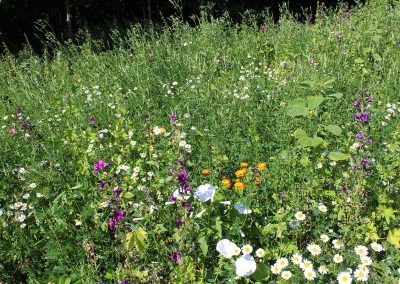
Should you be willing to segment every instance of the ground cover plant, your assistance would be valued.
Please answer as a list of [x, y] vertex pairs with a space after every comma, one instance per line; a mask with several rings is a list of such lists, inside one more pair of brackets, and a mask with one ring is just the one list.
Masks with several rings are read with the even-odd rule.
[[134, 26], [125, 38], [114, 33], [115, 49], [105, 52], [99, 43], [88, 38], [80, 46], [55, 44], [56, 52], [39, 57], [26, 50], [18, 56], [6, 55], [0, 61], [1, 127], [0, 232], [0, 281], [7, 283], [288, 283], [398, 283], [400, 271], [399, 165], [400, 141], [399, 109], [400, 63], [400, 3], [396, 1], [371, 1], [364, 6], [328, 11], [320, 8], [314, 23], [299, 23], [287, 14], [275, 25], [267, 16], [262, 26], [256, 25], [249, 14], [242, 25], [233, 26], [227, 18], [204, 20], [196, 27], [189, 27], [178, 20], [169, 28], [150, 31]]

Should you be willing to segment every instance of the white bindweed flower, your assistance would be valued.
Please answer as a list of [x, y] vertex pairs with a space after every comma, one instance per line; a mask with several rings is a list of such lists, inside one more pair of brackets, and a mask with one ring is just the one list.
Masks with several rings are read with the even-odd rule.
[[287, 280], [288, 280], [292, 277], [292, 273], [289, 271], [282, 271], [281, 275], [282, 279]]
[[240, 257], [235, 261], [236, 273], [239, 276], [248, 276], [254, 273], [256, 269], [256, 263], [254, 259], [255, 258], [248, 254], [247, 254]]
[[354, 248], [356, 254], [361, 257], [363, 256], [367, 256], [368, 255], [368, 251], [367, 247], [363, 246], [356, 246], [355, 249]]
[[333, 258], [333, 260], [335, 263], [339, 263], [343, 262], [343, 257], [341, 255], [337, 254], [335, 254]]
[[250, 245], [246, 245], [242, 247], [242, 250], [243, 254], [249, 254], [253, 251], [253, 247]]
[[252, 210], [243, 206], [242, 204], [238, 203], [237, 202], [234, 206], [235, 209], [241, 214], [251, 214], [252, 212]]
[[295, 215], [295, 218], [300, 221], [301, 221], [305, 220], [306, 216], [302, 211], [298, 211]]
[[322, 234], [320, 237], [321, 241], [325, 243], [329, 241], [330, 238], [328, 238], [330, 237], [325, 234]]
[[194, 193], [194, 197], [199, 200], [203, 202], [205, 202], [214, 198], [215, 192], [216, 191], [215, 187], [209, 184], [205, 184], [198, 187]]
[[255, 253], [258, 258], [263, 258], [265, 255], [265, 250], [261, 248], [257, 249]]
[[302, 262], [302, 257], [301, 255], [296, 253], [297, 254], [293, 254], [291, 259], [292, 263], [296, 265], [300, 265]]
[[201, 218], [206, 211], [207, 210], [203, 210], [201, 211], [197, 214], [196, 215], [197, 218]]
[[337, 279], [339, 284], [348, 284], [352, 283], [352, 278], [350, 273], [346, 272], [342, 272], [338, 275]]
[[224, 240], [220, 240], [217, 244], [216, 249], [220, 254], [226, 258], [230, 259], [234, 254], [235, 256], [235, 249], [238, 249], [240, 254], [240, 248], [234, 243], [227, 239], [222, 239]]
[[28, 187], [32, 189], [36, 188], [37, 186], [37, 184], [35, 183], [31, 183]]

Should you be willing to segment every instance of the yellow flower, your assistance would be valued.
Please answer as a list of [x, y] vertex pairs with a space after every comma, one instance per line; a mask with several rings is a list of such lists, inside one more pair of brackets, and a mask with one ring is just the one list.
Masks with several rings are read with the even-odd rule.
[[202, 175], [209, 175], [211, 171], [208, 169], [203, 169], [201, 172]]
[[265, 170], [267, 166], [267, 165], [264, 161], [263, 163], [259, 163], [257, 166], [257, 169], [260, 171]]
[[260, 185], [262, 181], [260, 177], [256, 177], [255, 179], [255, 183], [256, 185]]
[[248, 167], [248, 163], [244, 162], [241, 162], [240, 165], [242, 168], [247, 168]]
[[161, 127], [160, 130], [161, 133], [164, 134], [166, 133], [166, 129], [163, 127]]
[[246, 169], [240, 169], [242, 170], [237, 170], [235, 174], [237, 178], [238, 177], [244, 177], [246, 173]]
[[245, 184], [243, 182], [237, 181], [236, 181], [234, 185], [234, 188], [238, 190], [244, 190], [245, 188]]
[[222, 185], [228, 188], [232, 187], [231, 186], [231, 181], [228, 179], [226, 178], [221, 181]]

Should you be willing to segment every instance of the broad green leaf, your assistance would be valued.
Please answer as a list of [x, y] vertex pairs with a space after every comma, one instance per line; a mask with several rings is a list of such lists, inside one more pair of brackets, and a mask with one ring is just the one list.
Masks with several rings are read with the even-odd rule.
[[374, 60], [378, 62], [379, 62], [383, 59], [382, 58], [378, 53], [374, 53], [373, 56]]
[[308, 108], [304, 107], [294, 106], [288, 106], [286, 110], [286, 114], [291, 117], [303, 116], [307, 116], [308, 114]]
[[299, 128], [295, 130], [294, 135], [295, 138], [300, 139], [302, 137], [308, 137], [307, 133], [302, 129]]
[[299, 98], [297, 98], [295, 99], [290, 102], [289, 101], [288, 107], [306, 107], [306, 102], [307, 104], [306, 100]]
[[300, 137], [298, 140], [299, 145], [302, 147], [315, 147], [319, 145], [325, 141], [322, 138], [318, 137]]
[[311, 109], [315, 109], [319, 107], [319, 105], [321, 105], [324, 100], [325, 99], [321, 96], [308, 96], [307, 99], [308, 108]]
[[328, 98], [334, 98], [339, 99], [343, 97], [343, 93], [337, 92], [332, 90], [332, 91], [327, 92], [326, 94]]
[[340, 136], [342, 134], [342, 130], [339, 126], [330, 124], [331, 125], [329, 125], [324, 128], [333, 134], [337, 136]]
[[82, 184], [78, 184], [70, 188], [71, 189], [73, 190], [78, 189], [82, 187]]
[[261, 281], [265, 279], [268, 275], [268, 273], [269, 269], [267, 265], [263, 263], [257, 265], [256, 271], [250, 277], [256, 281]]
[[123, 194], [123, 198], [128, 199], [130, 199], [134, 197], [134, 194], [131, 192], [126, 192]]
[[302, 81], [304, 82], [300, 82], [299, 85], [306, 88], [313, 88], [315, 85], [316, 84], [315, 81]]
[[155, 227], [155, 231], [157, 234], [161, 234], [167, 231], [168, 231], [164, 226], [164, 225], [160, 223], [161, 224], [157, 224]]
[[398, 249], [400, 249], [400, 228], [394, 228], [396, 229], [391, 229], [388, 234], [387, 238], [388, 242], [392, 244]]
[[200, 243], [200, 248], [204, 256], [206, 256], [208, 252], [208, 247], [207, 240], [206, 236], [202, 235], [200, 235], [198, 239], [199, 245]]
[[147, 238], [147, 233], [141, 228], [139, 228], [129, 233], [126, 237], [126, 248], [127, 250], [131, 250], [134, 246], [138, 252], [142, 253], [144, 250], [146, 246]]
[[346, 160], [350, 158], [351, 156], [349, 154], [341, 153], [343, 152], [333, 151], [335, 152], [330, 152], [328, 156], [329, 159], [335, 161]]

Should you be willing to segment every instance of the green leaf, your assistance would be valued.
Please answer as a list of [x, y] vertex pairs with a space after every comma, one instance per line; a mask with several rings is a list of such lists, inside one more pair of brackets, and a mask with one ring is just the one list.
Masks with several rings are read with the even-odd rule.
[[155, 166], [158, 170], [159, 168], [159, 164], [155, 161], [148, 161], [145, 163], [153, 166]]
[[326, 94], [328, 98], [332, 99], [334, 98], [339, 99], [343, 97], [343, 93], [337, 92], [332, 90], [332, 91], [327, 92]]
[[128, 199], [130, 199], [134, 197], [134, 194], [131, 192], [126, 192], [123, 194], [123, 198]]
[[147, 233], [141, 228], [139, 228], [129, 233], [126, 237], [126, 248], [127, 250], [131, 250], [134, 246], [138, 252], [142, 253], [144, 250], [146, 246], [147, 238]]
[[256, 271], [250, 277], [256, 281], [261, 281], [265, 279], [268, 275], [268, 270], [269, 270], [266, 264], [262, 263], [258, 265], [257, 266]]
[[314, 137], [300, 137], [298, 140], [299, 145], [302, 147], [315, 147], [319, 145], [325, 141], [321, 138], [316, 136]]
[[288, 107], [306, 107], [306, 100], [299, 98], [297, 98], [295, 99], [290, 102], [289, 101]]
[[308, 96], [307, 99], [308, 108], [311, 109], [315, 109], [319, 107], [319, 105], [321, 105], [324, 100], [325, 99], [321, 96]]
[[307, 116], [308, 114], [308, 108], [304, 107], [294, 106], [288, 106], [286, 110], [286, 114], [291, 117], [303, 116]]
[[350, 158], [351, 156], [349, 154], [341, 153], [343, 152], [333, 151], [335, 152], [330, 152], [328, 156], [329, 159], [335, 161], [346, 160]]
[[296, 129], [294, 133], [294, 137], [298, 139], [302, 137], [308, 137], [307, 133], [303, 130], [303, 129], [300, 128]]
[[396, 229], [391, 229], [388, 234], [387, 238], [388, 242], [395, 246], [398, 249], [400, 249], [400, 228], [394, 228]]
[[206, 256], [208, 251], [208, 247], [207, 240], [206, 236], [202, 235], [200, 235], [198, 239], [198, 241], [200, 245], [201, 250], [204, 256]]
[[374, 53], [373, 56], [374, 60], [378, 62], [379, 62], [383, 59], [382, 58], [378, 53]]
[[73, 190], [78, 189], [82, 187], [82, 184], [78, 184], [70, 188], [71, 189]]
[[164, 226], [164, 225], [160, 223], [161, 224], [157, 224], [155, 227], [155, 231], [157, 234], [161, 234], [167, 231], [168, 231]]
[[340, 136], [342, 134], [342, 130], [339, 126], [330, 124], [331, 125], [326, 126], [325, 129], [333, 134], [337, 136]]
[[361, 64], [364, 63], [364, 60], [360, 58], [356, 58], [354, 62], [357, 64]]

